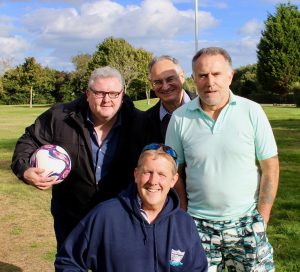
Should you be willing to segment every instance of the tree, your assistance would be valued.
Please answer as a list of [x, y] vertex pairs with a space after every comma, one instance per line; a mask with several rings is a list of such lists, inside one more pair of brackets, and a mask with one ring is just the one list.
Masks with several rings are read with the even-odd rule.
[[136, 66], [137, 72], [134, 74], [137, 75], [132, 81], [128, 90], [128, 95], [134, 99], [135, 100], [143, 99], [147, 98], [148, 104], [150, 100], [150, 92], [151, 88], [149, 79], [148, 78], [148, 64], [151, 60], [152, 58], [152, 54], [147, 51], [143, 49], [139, 48], [140, 49], [135, 49], [134, 55], [134, 59], [136, 63]]
[[76, 86], [74, 86], [73, 73], [69, 73], [62, 71], [56, 71], [55, 74], [55, 87], [53, 93], [53, 98], [54, 96], [56, 102], [67, 102], [71, 101], [78, 96], [75, 95]]
[[12, 68], [14, 59], [11, 57], [2, 57], [0, 60], [0, 75], [2, 75], [7, 71]]
[[125, 91], [129, 88], [130, 84], [135, 80], [142, 80], [145, 87], [147, 84], [147, 66], [152, 57], [152, 54], [142, 49], [136, 49], [123, 39], [116, 39], [112, 37], [109, 37], [102, 43], [97, 46], [98, 50], [94, 53], [90, 62], [88, 66], [88, 74], [90, 74], [95, 68], [108, 65], [120, 71], [124, 78], [125, 82]]
[[88, 68], [88, 63], [89, 63], [91, 59], [91, 55], [86, 53], [81, 53], [83, 54], [79, 54], [73, 57], [72, 58], [72, 62], [75, 67], [75, 72], [80, 76], [84, 76]]
[[67, 91], [69, 87], [69, 90], [69, 91], [73, 88], [72, 92], [74, 96], [80, 96], [82, 93], [86, 88], [88, 76], [87, 74], [89, 62], [90, 62], [92, 57], [91, 55], [86, 53], [82, 53], [82, 54], [77, 55], [72, 58], [72, 63], [73, 63], [75, 67], [75, 71], [70, 74], [70, 81], [72, 81], [68, 83], [69, 86], [67, 89], [65, 85], [65, 91]]
[[4, 95], [3, 84], [3, 79], [1, 75], [0, 78], [0, 105], [2, 103]]
[[183, 88], [191, 92], [197, 92], [196, 86], [194, 81], [192, 77], [191, 76], [186, 78], [184, 83]]
[[294, 100], [297, 107], [300, 107], [300, 82], [296, 82], [293, 86], [294, 94]]
[[34, 99], [35, 103], [53, 103], [54, 101], [53, 93], [55, 80], [55, 71], [48, 68], [43, 68], [40, 64], [36, 63], [35, 58], [29, 57], [25, 59], [24, 64], [18, 66], [14, 69], [11, 69], [6, 72], [3, 77], [3, 87], [4, 91], [3, 98], [6, 104], [26, 104], [30, 103], [30, 93], [34, 94]]
[[257, 81], [257, 66], [256, 64], [252, 64], [235, 69], [233, 80], [231, 85], [231, 89], [235, 94], [248, 98], [254, 93], [258, 92], [259, 88], [259, 84]]
[[23, 70], [21, 66], [17, 66], [15, 69], [11, 69], [6, 72], [3, 76], [3, 87], [4, 91], [3, 95], [3, 99], [6, 104], [26, 104], [30, 103], [30, 93], [31, 85], [29, 86], [27, 85]]
[[265, 24], [265, 29], [262, 33], [262, 37], [258, 45], [257, 56], [258, 56], [257, 71], [257, 76], [258, 80], [265, 90], [284, 96], [291, 92], [294, 82], [299, 82], [300, 72], [300, 13], [298, 10], [297, 6], [289, 4], [279, 4], [277, 7], [276, 13], [273, 17], [270, 13]]

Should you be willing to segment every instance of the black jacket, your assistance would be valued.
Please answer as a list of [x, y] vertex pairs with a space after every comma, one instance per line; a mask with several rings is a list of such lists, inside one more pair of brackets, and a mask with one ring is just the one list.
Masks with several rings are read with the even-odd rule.
[[[145, 112], [145, 117], [143, 118], [147, 119], [143, 122], [146, 127], [147, 128], [143, 129], [147, 131], [146, 136], [146, 140], [145, 138], [146, 143], [156, 142], [157, 143], [164, 143], [165, 139], [165, 135], [162, 135], [160, 124], [161, 122], [159, 112], [160, 114], [160, 102], [159, 100], [156, 104]], [[187, 93], [191, 100], [196, 97], [197, 94], [185, 90], [186, 94]]]
[[132, 154], [131, 147], [134, 143], [132, 138], [133, 124], [137, 124], [133, 120], [140, 112], [134, 106], [131, 100], [126, 95], [119, 112], [122, 121], [121, 130], [121, 135], [118, 148], [114, 160], [107, 173], [100, 181], [98, 186], [95, 179], [93, 166], [90, 135], [86, 123], [88, 104], [86, 100], [86, 95], [82, 95], [79, 99], [66, 104], [55, 105], [37, 118], [34, 124], [26, 128], [25, 133], [17, 142], [13, 156], [11, 167], [16, 176], [21, 179], [25, 170], [29, 168], [29, 160], [32, 153], [40, 146], [46, 144], [56, 144], [61, 146], [67, 151], [71, 158], [72, 168], [70, 173], [66, 179], [59, 184], [53, 186], [52, 191], [52, 206], [54, 201], [58, 203], [62, 212], [78, 221], [94, 206], [100, 202], [117, 196], [119, 192], [126, 188], [133, 179], [133, 170], [136, 165], [138, 154]]

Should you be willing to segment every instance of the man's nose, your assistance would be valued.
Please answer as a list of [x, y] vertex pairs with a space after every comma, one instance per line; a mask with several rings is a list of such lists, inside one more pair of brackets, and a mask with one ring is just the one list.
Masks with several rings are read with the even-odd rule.
[[106, 101], [110, 101], [111, 100], [109, 96], [109, 95], [108, 91], [107, 93], [105, 93], [102, 99], [102, 100], [106, 102]]
[[158, 175], [154, 173], [152, 173], [149, 178], [148, 182], [152, 185], [156, 185], [158, 182]]
[[215, 85], [214, 84], [214, 77], [210, 74], [208, 74], [207, 78], [207, 82], [209, 86]]
[[165, 80], [162, 80], [162, 85], [161, 89], [168, 89], [170, 84], [167, 80], [163, 79]]

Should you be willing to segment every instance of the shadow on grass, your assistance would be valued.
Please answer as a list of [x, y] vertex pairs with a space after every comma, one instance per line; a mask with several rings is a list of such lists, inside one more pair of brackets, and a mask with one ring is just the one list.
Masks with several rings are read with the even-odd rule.
[[0, 159], [0, 172], [3, 171], [11, 171], [11, 166], [10, 168], [11, 162], [12, 161], [6, 161], [8, 160], [2, 161]]
[[14, 150], [17, 140], [17, 139], [1, 139], [0, 142], [0, 148], [4, 151], [14, 152], [12, 151]]
[[[16, 140], [14, 139], [7, 139], [3, 140], [0, 140], [0, 152], [2, 155], [2, 157], [0, 159], [0, 172], [3, 170], [11, 170], [10, 168], [11, 160], [12, 156], [11, 158], [16, 142]], [[9, 155], [3, 156], [4, 153], [11, 154], [11, 155]], [[1, 269], [0, 271], [1, 272]]]
[[270, 122], [273, 129], [278, 128], [292, 129], [296, 129], [299, 130], [300, 124], [300, 119], [289, 119], [285, 120], [271, 120]]
[[0, 262], [0, 272], [22, 272], [23, 270], [21, 268], [11, 264]]
[[[54, 105], [52, 104], [39, 104], [35, 105], [32, 105], [32, 108], [44, 108], [46, 109]], [[24, 108], [30, 108], [29, 105], [16, 105], [13, 107]]]

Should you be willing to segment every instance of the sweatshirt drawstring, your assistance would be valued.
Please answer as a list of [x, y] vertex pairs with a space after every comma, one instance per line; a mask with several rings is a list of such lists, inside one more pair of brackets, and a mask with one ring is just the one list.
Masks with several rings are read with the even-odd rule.
[[159, 271], [158, 262], [157, 244], [156, 237], [156, 226], [154, 223], [153, 228], [153, 234], [154, 246], [155, 262], [155, 272], [158, 272]]
[[146, 244], [148, 240], [147, 232], [146, 231], [145, 223], [142, 219], [141, 226], [144, 236], [144, 244]]

